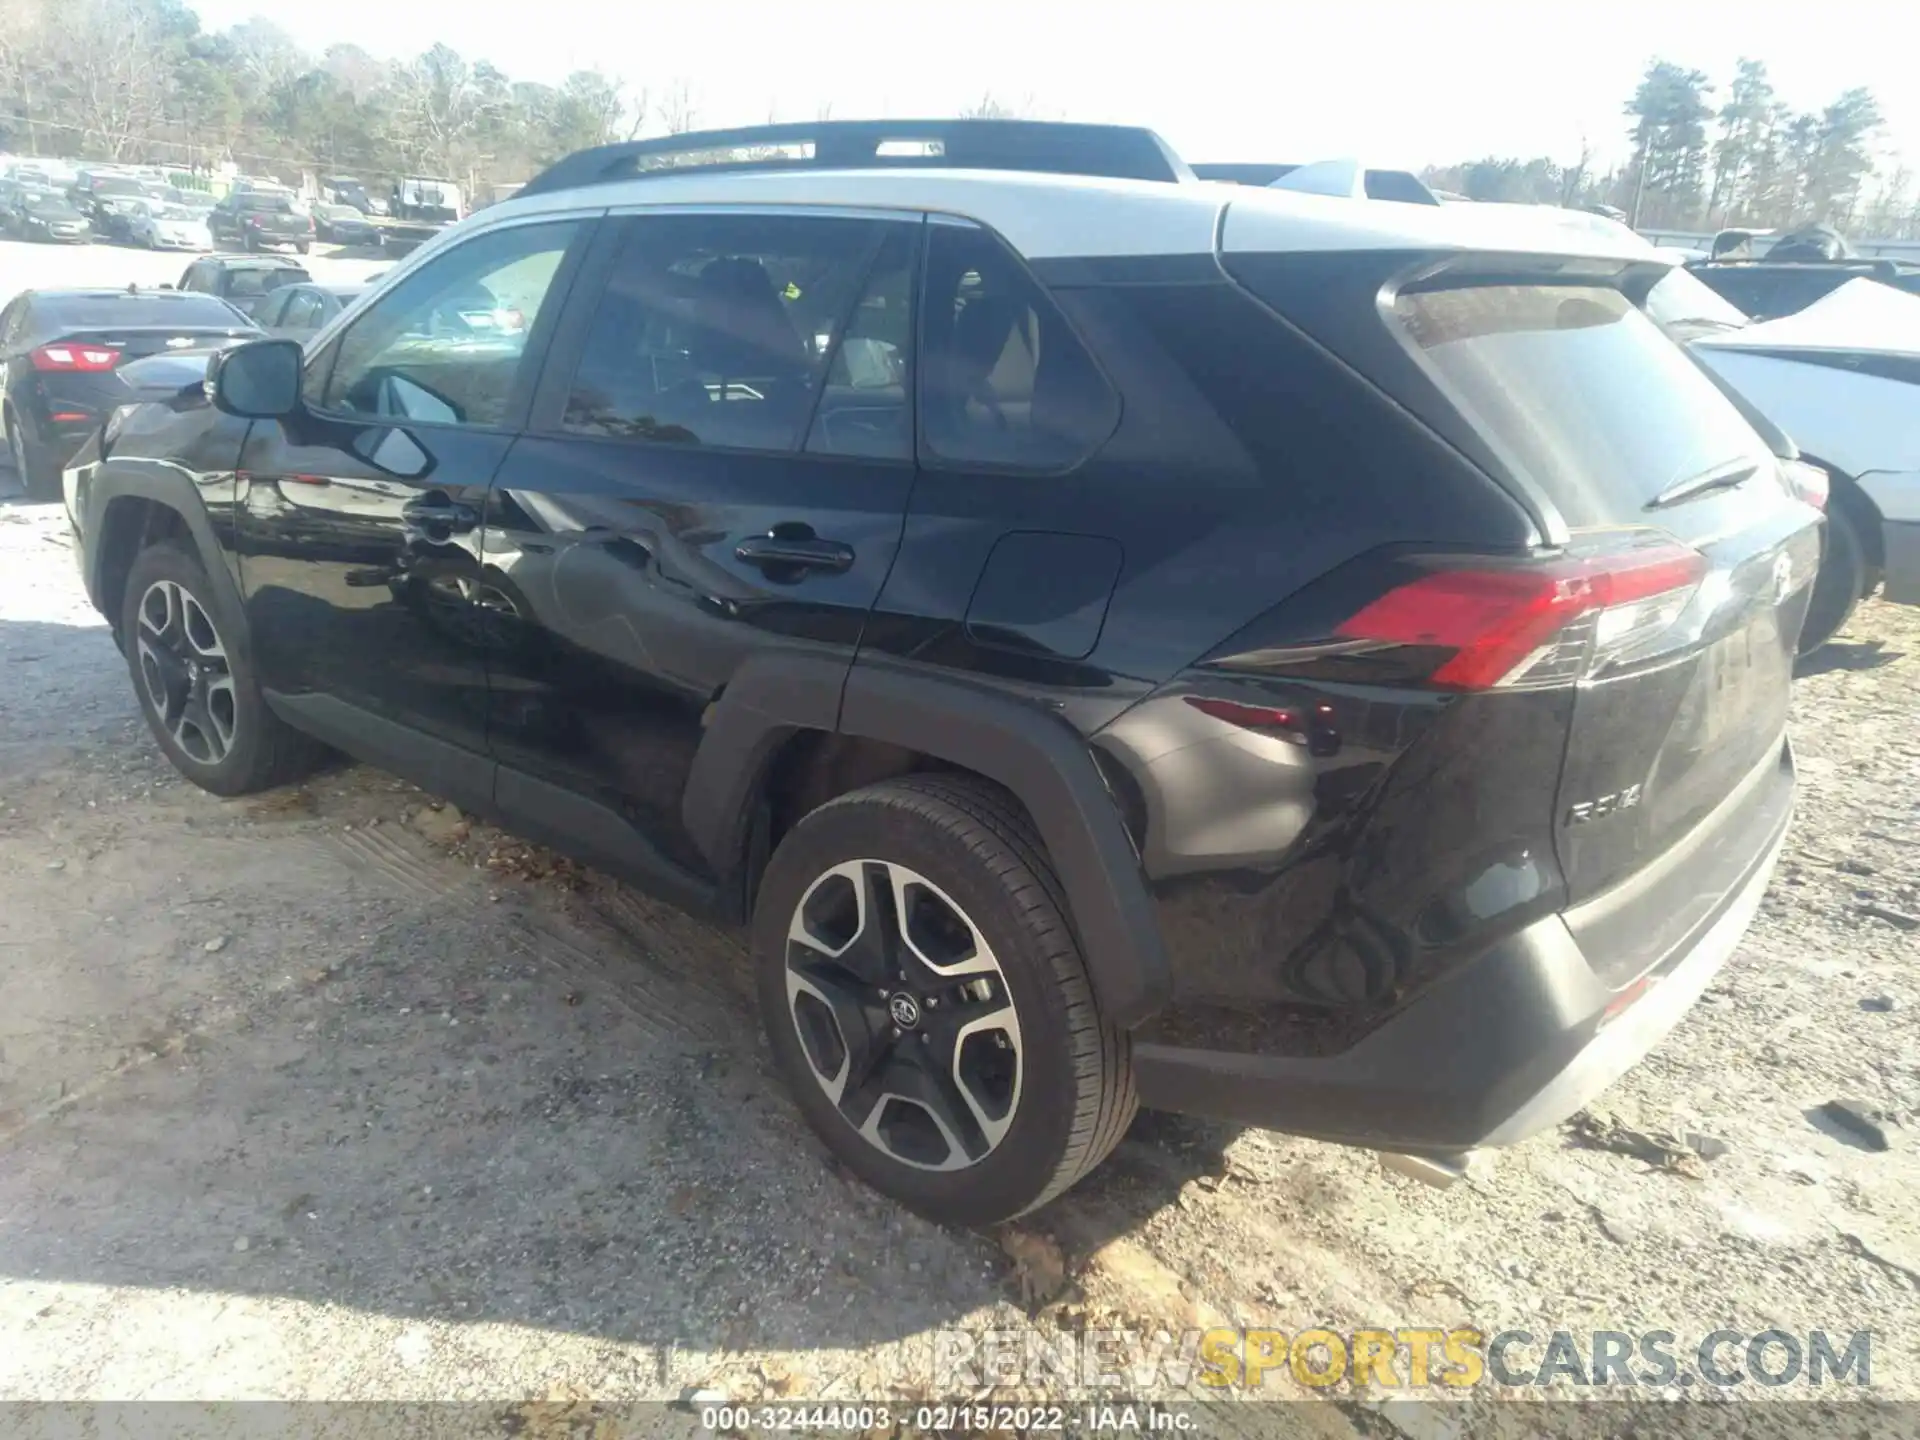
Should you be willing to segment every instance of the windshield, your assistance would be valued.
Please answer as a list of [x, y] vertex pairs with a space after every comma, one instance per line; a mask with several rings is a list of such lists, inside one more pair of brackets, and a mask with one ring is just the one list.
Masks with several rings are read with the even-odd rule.
[[67, 202], [59, 195], [49, 192], [28, 195], [24, 203], [29, 210], [63, 211], [70, 208]]
[[182, 204], [167, 204], [159, 213], [159, 218], [175, 221], [193, 221], [199, 219], [199, 212]]
[[1637, 512], [1678, 483], [1736, 467], [1768, 463], [1769, 453], [1752, 427], [1684, 351], [1619, 292], [1602, 286], [1488, 285], [1400, 293], [1394, 306], [1405, 332], [1474, 425], [1549, 493], [1570, 526], [1604, 524]]
[[1723, 297], [1685, 269], [1675, 268], [1654, 285], [1646, 297], [1645, 310], [1661, 326], [1718, 330], [1743, 327], [1749, 323], [1746, 315]]

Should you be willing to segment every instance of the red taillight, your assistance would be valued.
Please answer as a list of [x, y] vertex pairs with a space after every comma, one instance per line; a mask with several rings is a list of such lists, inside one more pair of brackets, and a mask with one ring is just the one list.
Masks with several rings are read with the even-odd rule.
[[116, 367], [121, 358], [121, 351], [108, 347], [81, 345], [70, 343], [57, 343], [42, 346], [30, 352], [30, 359], [34, 368], [41, 371], [92, 372], [110, 371]]
[[[1704, 555], [1674, 542], [1659, 542], [1604, 556], [1570, 558], [1527, 567], [1447, 569], [1419, 577], [1371, 602], [1337, 629], [1341, 638], [1451, 651], [1428, 676], [1431, 683], [1450, 689], [1480, 690], [1526, 683], [1558, 683], [1586, 672], [1598, 658], [1611, 657], [1670, 626], [1685, 607], [1708, 568]], [[1591, 616], [1594, 622], [1570, 636], [1575, 623]]]

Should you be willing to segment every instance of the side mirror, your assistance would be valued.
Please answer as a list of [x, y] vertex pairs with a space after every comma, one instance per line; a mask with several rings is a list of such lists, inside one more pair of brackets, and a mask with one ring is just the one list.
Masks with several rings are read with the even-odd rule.
[[279, 419], [293, 414], [300, 408], [303, 350], [296, 341], [269, 339], [249, 342], [217, 354], [211, 363], [209, 381], [213, 403], [222, 411], [247, 419]]

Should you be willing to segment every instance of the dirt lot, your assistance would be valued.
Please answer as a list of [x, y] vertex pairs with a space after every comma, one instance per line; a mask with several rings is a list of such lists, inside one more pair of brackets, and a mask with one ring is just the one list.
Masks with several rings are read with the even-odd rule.
[[[1782, 870], [1743, 950], [1683, 1028], [1607, 1098], [1616, 1136], [1689, 1132], [1725, 1143], [1674, 1169], [1556, 1132], [1494, 1156], [1445, 1193], [1384, 1173], [1370, 1155], [1147, 1116], [1105, 1170], [1012, 1236], [941, 1232], [836, 1174], [770, 1077], [735, 939], [458, 817], [390, 776], [345, 765], [292, 792], [223, 803], [176, 779], [140, 726], [123, 663], [81, 594], [58, 509], [0, 501], [0, 1398], [648, 1398], [705, 1386], [733, 1398], [925, 1396], [933, 1331], [1017, 1326], [1037, 1300], [1043, 1324], [1412, 1326], [1677, 1332], [1683, 1350], [1711, 1330], [1873, 1331], [1873, 1393], [1920, 1399], [1920, 980], [1920, 612], [1870, 604], [1798, 689], [1802, 807]], [[1437, 1433], [1421, 1419], [1349, 1399], [1311, 1413], [1322, 1433]], [[1882, 1112], [1892, 1148], [1879, 1152], [1818, 1113], [1836, 1097]]]

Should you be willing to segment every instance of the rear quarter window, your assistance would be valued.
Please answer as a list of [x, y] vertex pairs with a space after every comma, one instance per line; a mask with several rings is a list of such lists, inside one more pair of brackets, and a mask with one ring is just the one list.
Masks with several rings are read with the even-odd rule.
[[1402, 292], [1394, 299], [1394, 317], [1443, 390], [1478, 432], [1548, 493], [1571, 526], [1603, 524], [1639, 516], [1653, 498], [1674, 484], [1739, 463], [1768, 464], [1771, 454], [1751, 426], [1682, 350], [1620, 292], [1603, 286], [1488, 284]]

